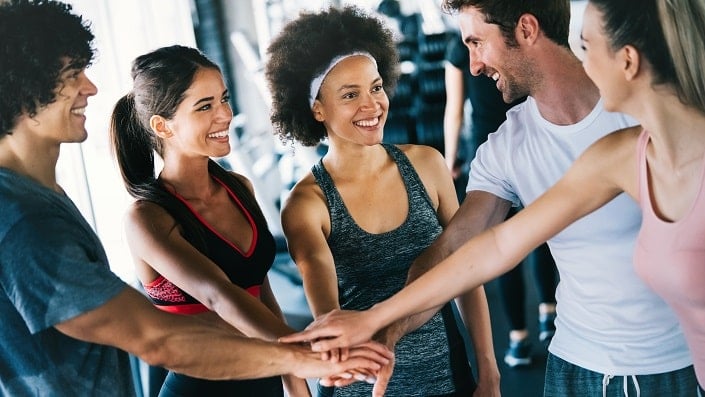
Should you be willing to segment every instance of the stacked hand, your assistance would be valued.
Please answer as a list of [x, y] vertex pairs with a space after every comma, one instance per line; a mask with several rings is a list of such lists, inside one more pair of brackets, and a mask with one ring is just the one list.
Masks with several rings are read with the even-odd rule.
[[377, 330], [374, 326], [368, 323], [368, 312], [336, 310], [334, 310], [322, 316], [321, 316], [314, 321], [303, 331], [280, 338], [280, 341], [286, 343], [311, 342], [311, 350], [318, 352], [329, 352], [339, 349], [354, 346], [369, 341]]
[[347, 349], [346, 359], [341, 361], [324, 360], [320, 352], [314, 352], [307, 346], [290, 345], [298, 357], [297, 364], [293, 367], [292, 375], [301, 378], [312, 378], [319, 377], [323, 379], [333, 379], [342, 383], [348, 380], [354, 381], [355, 374], [367, 374], [364, 376], [374, 376], [393, 359], [393, 353], [382, 344], [374, 342], [367, 342]]
[[280, 338], [280, 342], [289, 343], [310, 342], [312, 351], [321, 353], [322, 359], [329, 360], [335, 363], [344, 363], [354, 356], [352, 352], [358, 352], [365, 349], [372, 349], [379, 354], [386, 353], [384, 357], [388, 360], [380, 363], [380, 367], [375, 369], [367, 368], [357, 368], [330, 376], [321, 378], [320, 383], [325, 386], [332, 386], [341, 387], [360, 381], [374, 383], [373, 396], [382, 396], [392, 375], [394, 364], [393, 348], [397, 340], [385, 341], [385, 345], [370, 340], [376, 330], [374, 326], [367, 324], [368, 318], [365, 312], [334, 310], [320, 317], [313, 322], [303, 331]]

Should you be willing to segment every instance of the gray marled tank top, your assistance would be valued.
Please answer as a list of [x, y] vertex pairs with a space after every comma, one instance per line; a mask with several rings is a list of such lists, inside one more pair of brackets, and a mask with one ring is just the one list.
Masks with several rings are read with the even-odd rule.
[[[364, 310], [396, 293], [404, 286], [409, 268], [414, 259], [438, 237], [442, 229], [431, 201], [418, 175], [404, 153], [394, 145], [382, 144], [397, 165], [407, 191], [409, 213], [404, 223], [394, 230], [379, 234], [370, 234], [358, 226], [349, 213], [330, 176], [323, 166], [322, 160], [313, 166], [312, 171], [317, 183], [326, 196], [331, 224], [331, 229], [328, 243], [334, 258], [338, 282], [340, 307], [344, 309]], [[396, 346], [396, 360], [394, 372], [385, 396], [424, 396], [448, 394], [454, 391], [447, 336], [443, 318], [439, 312], [423, 326], [402, 338]], [[372, 385], [358, 382], [343, 388], [336, 388], [334, 396], [371, 396]]]

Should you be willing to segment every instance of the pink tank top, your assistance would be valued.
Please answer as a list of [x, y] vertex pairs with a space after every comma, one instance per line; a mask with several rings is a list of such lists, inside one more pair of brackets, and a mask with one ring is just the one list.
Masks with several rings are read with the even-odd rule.
[[634, 261], [636, 272], [649, 286], [667, 302], [677, 315], [684, 332], [694, 363], [695, 371], [700, 385], [705, 385], [705, 182], [705, 168], [701, 172], [700, 188], [690, 209], [682, 219], [672, 222], [662, 220], [655, 212], [651, 201], [646, 154], [649, 138], [648, 132], [644, 130], [638, 138], [638, 180], [639, 200], [643, 215], [642, 225], [635, 245]]

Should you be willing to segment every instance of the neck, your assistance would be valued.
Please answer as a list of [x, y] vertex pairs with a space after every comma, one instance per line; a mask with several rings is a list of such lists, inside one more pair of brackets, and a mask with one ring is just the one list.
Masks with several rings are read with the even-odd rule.
[[625, 112], [636, 118], [649, 133], [655, 152], [675, 168], [694, 159], [702, 158], [705, 153], [705, 134], [702, 133], [705, 128], [705, 112], [683, 104], [675, 94], [656, 90], [649, 88], [644, 95], [639, 95], [639, 102], [632, 101], [627, 105], [631, 108]]
[[164, 166], [159, 177], [165, 184], [175, 190], [178, 194], [187, 199], [202, 199], [210, 197], [212, 190], [211, 180], [208, 170], [208, 158], [204, 157], [196, 158], [174, 157], [166, 155], [164, 159]]
[[537, 62], [537, 70], [540, 75], [539, 82], [530, 94], [536, 102], [540, 113], [549, 122], [559, 125], [569, 125], [577, 123], [586, 117], [594, 108], [600, 98], [599, 90], [586, 74], [580, 61], [570, 49], [559, 46], [554, 43], [549, 44], [558, 48], [551, 50], [552, 56], [548, 57], [535, 55]]
[[335, 174], [338, 178], [352, 179], [363, 178], [369, 175], [376, 175], [388, 159], [385, 149], [379, 144], [370, 146], [353, 144], [338, 143], [331, 140], [328, 151], [323, 159], [325, 165], [330, 174]]
[[48, 188], [58, 192], [63, 191], [58, 185], [56, 179], [56, 165], [58, 160], [60, 149], [60, 144], [40, 140], [32, 143], [27, 142], [23, 137], [28, 135], [20, 132], [15, 132], [11, 135], [7, 135], [0, 139], [0, 167], [8, 169], [18, 174], [25, 176]]

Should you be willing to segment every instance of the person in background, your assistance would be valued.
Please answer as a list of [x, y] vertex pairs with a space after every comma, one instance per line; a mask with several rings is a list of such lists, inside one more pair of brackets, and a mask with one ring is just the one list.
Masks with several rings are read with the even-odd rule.
[[[473, 159], [476, 149], [487, 140], [488, 135], [497, 130], [506, 119], [506, 112], [517, 104], [525, 101], [525, 96], [510, 103], [505, 103], [500, 92], [491, 78], [483, 75], [475, 76], [470, 73], [470, 62], [468, 49], [464, 45], [459, 33], [452, 36], [446, 51], [445, 74], [446, 101], [444, 115], [444, 123], [445, 155], [446, 163], [453, 176], [460, 201], [464, 195], [470, 163]], [[547, 346], [555, 332], [555, 292], [558, 279], [554, 261], [547, 245], [543, 244], [512, 270], [500, 276], [497, 281], [503, 308], [509, 322], [509, 344], [504, 356], [504, 361], [510, 367], [531, 365], [531, 345], [529, 341], [525, 310], [526, 292], [523, 265], [530, 266], [536, 283], [536, 289], [538, 296], [539, 342]], [[470, 106], [469, 118], [466, 115], [466, 99]], [[509, 217], [516, 213], [517, 208], [511, 208]], [[469, 134], [462, 133], [468, 123]]]
[[134, 396], [127, 351], [150, 363], [191, 375], [211, 379], [245, 379], [289, 374], [304, 378], [339, 374], [360, 367], [371, 371], [388, 362], [388, 354], [377, 345], [357, 349], [351, 362], [322, 361], [319, 354], [306, 348], [247, 338], [232, 330], [213, 326], [191, 317], [175, 315], [155, 309], [146, 298], [110, 271], [106, 255], [98, 238], [56, 179], [56, 166], [62, 144], [82, 142], [87, 138], [85, 113], [89, 98], [97, 93], [97, 87], [86, 77], [85, 70], [94, 58], [93, 37], [86, 20], [73, 13], [70, 5], [54, 1], [11, 0], [0, 2], [0, 136], [0, 314], [3, 324], [0, 330], [0, 394], [7, 396], [87, 396], [91, 395]]
[[[369, 338], [373, 331], [399, 318], [444, 302], [509, 270], [529, 251], [548, 239], [560, 274], [557, 296], [556, 332], [549, 346], [544, 392], [546, 396], [616, 395], [693, 396], [697, 385], [692, 360], [702, 377], [703, 349], [702, 298], [701, 267], [670, 247], [691, 247], [688, 236], [704, 241], [695, 230], [680, 234], [675, 231], [698, 217], [690, 212], [701, 182], [705, 145], [703, 105], [705, 86], [698, 62], [686, 61], [685, 55], [703, 58], [702, 2], [697, 0], [591, 1], [584, 17], [585, 60], [582, 64], [567, 46], [569, 3], [563, 0], [520, 2], [509, 0], [444, 0], [445, 9], [456, 11], [463, 38], [470, 51], [472, 73], [492, 76], [507, 103], [528, 93], [528, 99], [508, 112], [505, 124], [480, 148], [471, 168], [469, 193], [450, 225], [417, 264], [436, 267], [393, 297], [362, 313], [333, 313], [306, 332], [283, 341], [332, 337], [313, 344], [313, 348], [326, 350]], [[650, 179], [639, 182], [637, 170], [647, 165], [636, 157], [646, 149]], [[525, 208], [500, 226], [512, 201], [520, 201]], [[659, 217], [655, 220], [649, 203], [656, 200]], [[619, 111], [634, 116], [644, 127], [631, 128], [635, 122]], [[635, 199], [644, 206], [644, 226]], [[639, 191], [640, 187], [651, 186], [652, 196]], [[651, 235], [655, 223], [666, 231]], [[670, 301], [671, 307], [654, 291], [653, 286]], [[659, 9], [669, 9], [669, 16], [661, 16]]]
[[[305, 293], [315, 318], [337, 308], [364, 310], [393, 294], [404, 286], [411, 263], [440, 233], [458, 207], [453, 185], [440, 153], [433, 148], [417, 145], [394, 145], [382, 143], [385, 123], [389, 109], [388, 94], [396, 83], [398, 62], [391, 32], [377, 19], [353, 7], [332, 8], [316, 13], [304, 13], [284, 27], [269, 47], [265, 73], [273, 96], [271, 121], [281, 139], [297, 141], [304, 145], [314, 145], [325, 139], [329, 150], [294, 187], [282, 211], [282, 223], [291, 255], [303, 275]], [[388, 396], [495, 396], [499, 394], [499, 373], [493, 351], [487, 302], [481, 287], [471, 293], [465, 313], [478, 357], [480, 380], [477, 389], [466, 355], [466, 350], [449, 303], [428, 321], [398, 332], [379, 335], [378, 339], [395, 351], [394, 370], [390, 378], [378, 378], [374, 393], [386, 391]], [[371, 395], [374, 385], [363, 383], [330, 387], [327, 380], [319, 390], [320, 395], [347, 396]], [[332, 352], [336, 359], [340, 352]]]
[[[293, 331], [286, 323], [266, 277], [275, 257], [274, 239], [254, 195], [252, 184], [242, 175], [225, 170], [210, 158], [225, 157], [230, 151], [229, 128], [233, 115], [229, 102], [229, 94], [219, 67], [194, 48], [175, 45], [160, 48], [136, 58], [132, 65], [133, 89], [119, 100], [114, 109], [111, 124], [111, 135], [118, 164], [127, 190], [136, 200], [128, 210], [125, 227], [128, 244], [135, 262], [136, 274], [152, 302], [160, 309], [169, 312], [196, 316], [219, 327], [236, 329], [248, 336], [270, 341]], [[212, 381], [170, 372], [165, 379], [159, 396], [212, 395], [240, 395], [283, 396], [282, 381], [279, 377], [250, 380]], [[284, 378], [288, 396], [310, 396], [305, 379], [288, 376]], [[154, 152], [164, 160], [158, 178], [154, 173]]]

